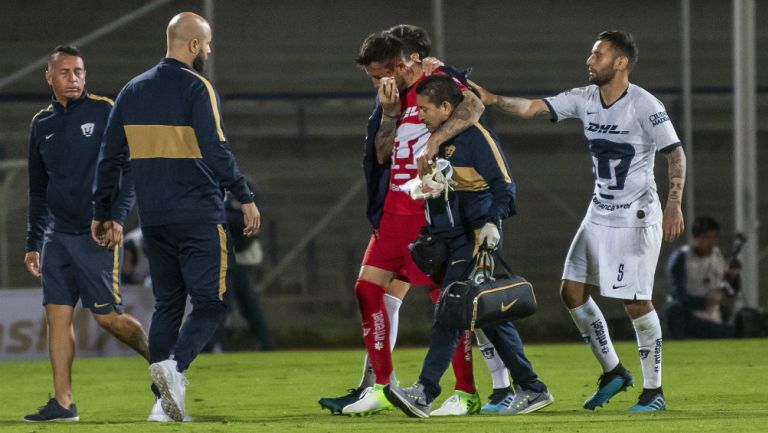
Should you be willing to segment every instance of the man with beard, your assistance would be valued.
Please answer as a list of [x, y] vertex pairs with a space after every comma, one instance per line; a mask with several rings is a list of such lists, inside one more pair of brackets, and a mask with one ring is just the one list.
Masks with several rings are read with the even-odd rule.
[[[185, 419], [184, 399], [186, 382], [184, 373], [224, 319], [226, 310], [225, 298], [230, 284], [229, 270], [233, 264], [233, 243], [227, 232], [223, 190], [229, 190], [240, 203], [244, 218], [244, 235], [253, 236], [260, 228], [260, 214], [253, 201], [253, 196], [230, 151], [222, 127], [219, 99], [211, 84], [202, 76], [203, 64], [210, 54], [211, 30], [206, 20], [196, 14], [185, 12], [174, 17], [167, 27], [167, 54], [159, 64], [130, 81], [119, 94], [105, 132], [94, 194], [94, 219], [91, 230], [95, 241], [111, 249], [122, 242], [122, 231], [109, 214], [115, 191], [119, 189], [121, 174], [129, 163], [135, 180], [135, 188], [156, 303], [150, 330], [150, 372], [156, 399], [149, 421], [181, 421]], [[194, 308], [180, 330], [188, 294]]]
[[[588, 211], [572, 243], [565, 262], [561, 286], [561, 296], [584, 340], [590, 347], [602, 368], [597, 391], [584, 402], [584, 408], [593, 410], [633, 383], [632, 376], [620, 363], [610, 338], [605, 318], [589, 293], [598, 290], [602, 296], [622, 300], [635, 329], [643, 378], [643, 388], [638, 403], [629, 408], [630, 412], [664, 411], [666, 404], [661, 385], [661, 360], [662, 334], [658, 316], [651, 301], [654, 277], [662, 239], [672, 241], [680, 235], [684, 226], [681, 204], [685, 179], [686, 159], [679, 140], [662, 103], [647, 91], [629, 82], [629, 74], [637, 60], [637, 48], [631, 34], [620, 31], [606, 31], [599, 34], [587, 62], [590, 86], [575, 88], [553, 97], [533, 100], [501, 96], [479, 89], [484, 103], [497, 106], [501, 111], [520, 118], [549, 117], [553, 121], [578, 117], [584, 124], [595, 173], [594, 191]], [[662, 152], [668, 161], [669, 189], [666, 206], [663, 210], [656, 189], [653, 167], [656, 150]], [[434, 156], [438, 150], [430, 148], [427, 156]]]
[[[369, 35], [362, 43], [356, 62], [365, 72], [378, 92], [375, 110], [369, 121], [364, 167], [369, 190], [368, 215], [374, 229], [364, 256], [355, 291], [362, 318], [364, 340], [372, 373], [362, 379], [366, 388], [339, 399], [320, 399], [321, 406], [346, 415], [365, 416], [391, 409], [382, 389], [393, 379], [392, 350], [397, 333], [397, 309], [411, 286], [435, 288], [435, 282], [417, 268], [410, 255], [408, 244], [416, 238], [425, 223], [424, 201], [413, 199], [400, 187], [417, 175], [416, 156], [431, 138], [426, 128], [419, 120], [414, 91], [416, 84], [425, 78], [420, 61], [429, 54], [430, 43], [423, 29], [405, 25]], [[481, 405], [474, 384], [471, 353], [471, 334], [464, 333], [453, 363], [457, 381], [454, 395], [434, 415], [462, 415], [479, 412]], [[483, 108], [478, 97], [467, 90], [470, 95], [443, 129], [434, 133], [435, 140], [446, 134], [446, 138], [468, 127], [480, 118]], [[432, 291], [434, 301], [439, 291]]]

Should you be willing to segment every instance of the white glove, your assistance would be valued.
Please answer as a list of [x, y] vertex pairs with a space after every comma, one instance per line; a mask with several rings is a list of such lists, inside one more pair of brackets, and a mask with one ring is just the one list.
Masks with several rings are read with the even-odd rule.
[[480, 229], [479, 242], [481, 246], [485, 242], [486, 246], [490, 249], [495, 249], [498, 244], [500, 239], [500, 235], [498, 227], [492, 223], [488, 222]]

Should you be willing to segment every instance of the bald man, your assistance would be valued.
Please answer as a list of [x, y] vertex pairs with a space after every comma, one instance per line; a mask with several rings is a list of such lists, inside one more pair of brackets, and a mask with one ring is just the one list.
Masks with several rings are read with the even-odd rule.
[[[252, 236], [259, 231], [260, 215], [253, 201], [253, 195], [239, 169], [227, 143], [220, 114], [220, 100], [211, 83], [202, 75], [204, 64], [211, 52], [211, 28], [205, 19], [193, 13], [182, 13], [171, 19], [167, 31], [167, 54], [159, 64], [130, 81], [118, 95], [103, 139], [94, 195], [94, 218], [91, 229], [93, 238], [104, 247], [113, 248], [122, 241], [122, 231], [108, 213], [116, 193], [120, 188], [121, 174], [129, 164], [135, 181], [135, 190], [156, 302], [149, 336], [151, 364], [149, 368], [156, 400], [149, 421], [181, 421], [185, 419], [185, 372], [224, 319], [226, 311], [225, 299], [230, 285], [229, 269], [233, 266], [233, 244], [227, 231], [223, 192], [228, 189], [240, 203], [244, 218], [244, 235]], [[187, 296], [191, 297], [192, 311], [181, 328]]]

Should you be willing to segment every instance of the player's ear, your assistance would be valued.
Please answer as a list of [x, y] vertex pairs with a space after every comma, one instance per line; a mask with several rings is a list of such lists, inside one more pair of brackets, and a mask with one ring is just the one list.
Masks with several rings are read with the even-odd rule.
[[440, 107], [443, 111], [445, 113], [449, 116], [451, 115], [454, 108], [452, 104], [451, 103], [447, 101], [443, 101]]
[[617, 56], [614, 61], [614, 68], [618, 70], [627, 70], [628, 68], [628, 64], [629, 60], [627, 56]]
[[200, 41], [196, 38], [194, 38], [189, 41], [188, 46], [189, 52], [195, 55], [197, 55], [198, 54], [201, 47]]

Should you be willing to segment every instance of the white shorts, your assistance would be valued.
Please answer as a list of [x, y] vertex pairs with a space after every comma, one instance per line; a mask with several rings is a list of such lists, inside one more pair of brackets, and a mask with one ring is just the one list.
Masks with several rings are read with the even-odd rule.
[[655, 273], [659, 256], [662, 238], [662, 230], [661, 223], [647, 227], [617, 228], [598, 225], [584, 220], [572, 241], [565, 263], [562, 279], [599, 286], [601, 295], [605, 297], [632, 300], [651, 300]]

